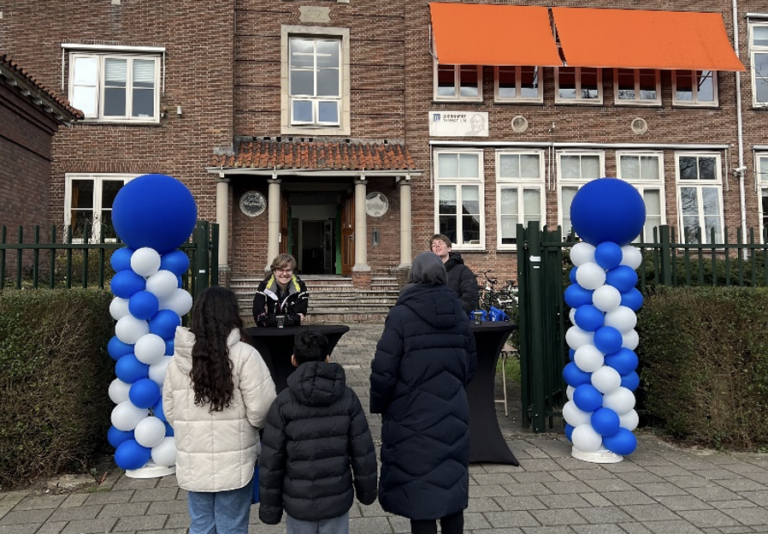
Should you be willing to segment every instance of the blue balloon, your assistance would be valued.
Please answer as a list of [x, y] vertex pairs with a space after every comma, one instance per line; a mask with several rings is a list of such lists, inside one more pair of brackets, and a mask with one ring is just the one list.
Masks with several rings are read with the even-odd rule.
[[135, 317], [142, 320], [149, 320], [159, 311], [159, 300], [153, 293], [143, 290], [145, 291], [140, 291], [131, 296], [129, 302], [129, 312]]
[[573, 349], [569, 349], [569, 358], [572, 363], [574, 360], [575, 354], [575, 350]]
[[620, 420], [616, 412], [608, 408], [600, 408], [591, 415], [590, 422], [594, 430], [603, 437], [612, 436], [618, 432], [620, 425]]
[[639, 386], [640, 380], [638, 373], [634, 371], [621, 376], [621, 386], [634, 392], [637, 388]]
[[564, 428], [566, 437], [570, 441], [572, 441], [572, 433], [574, 429], [575, 428], [571, 425], [566, 423]]
[[603, 326], [605, 317], [603, 312], [591, 304], [585, 304], [577, 308], [574, 317], [576, 325], [584, 331], [593, 332]]
[[121, 469], [128, 470], [137, 469], [144, 466], [149, 460], [151, 456], [151, 449], [142, 446], [137, 443], [134, 438], [124, 442], [119, 445], [115, 453], [115, 462]]
[[609, 241], [605, 241], [596, 246], [595, 253], [595, 262], [601, 267], [605, 269], [612, 269], [620, 265], [623, 255], [623, 253], [620, 246], [615, 243]]
[[167, 175], [151, 174], [141, 176], [126, 183], [117, 193], [112, 206], [112, 221], [117, 236], [132, 249], [144, 247], [152, 248], [162, 255], [177, 248], [189, 238], [195, 226], [197, 215], [197, 209], [193, 195], [183, 183]]
[[118, 272], [131, 269], [130, 259], [134, 251], [135, 250], [125, 247], [114, 250], [110, 258], [110, 263], [115, 272]]
[[174, 432], [173, 428], [169, 423], [165, 422], [166, 432], [166, 437], [173, 437], [175, 433]]
[[570, 270], [569, 275], [569, 279], [572, 284], [577, 284], [576, 273], [578, 267], [575, 266]]
[[136, 358], [134, 354], [129, 354], [120, 358], [115, 365], [115, 373], [118, 378], [124, 382], [131, 384], [143, 378], [148, 378], [149, 365], [142, 363]]
[[107, 351], [110, 356], [113, 360], [118, 361], [121, 357], [134, 352], [134, 345], [124, 343], [117, 338], [117, 336], [113, 336], [108, 342]]
[[595, 387], [590, 384], [582, 384], [575, 388], [573, 395], [573, 401], [579, 409], [585, 412], [593, 412], [602, 406], [603, 396]]
[[593, 290], [588, 290], [577, 284], [573, 284], [566, 288], [564, 294], [565, 301], [568, 306], [572, 308], [578, 308], [583, 305], [592, 304], [592, 298]]
[[160, 387], [152, 380], [148, 378], [143, 378], [134, 382], [129, 389], [129, 398], [132, 403], [139, 408], [150, 408], [157, 402], [161, 395]]
[[606, 275], [606, 284], [613, 286], [622, 293], [626, 292], [633, 288], [638, 283], [638, 277], [636, 272], [630, 267], [626, 265], [621, 265], [608, 271]]
[[180, 250], [175, 250], [162, 255], [160, 269], [163, 270], [167, 270], [178, 276], [180, 276], [188, 271], [190, 263], [189, 258], [186, 253]]
[[566, 365], [563, 370], [563, 378], [567, 384], [575, 388], [583, 384], [589, 383], [591, 379], [591, 373], [585, 372], [578, 368], [575, 363], [571, 362]]
[[593, 342], [596, 348], [606, 355], [612, 354], [618, 351], [621, 347], [623, 341], [622, 334], [615, 328], [608, 326], [603, 326], [596, 331], [594, 335]]
[[171, 338], [169, 339], [165, 339], [165, 344], [166, 348], [165, 351], [165, 355], [173, 355], [174, 353], [174, 340], [175, 339]]
[[625, 347], [623, 347], [614, 354], [612, 354], [605, 356], [604, 364], [613, 368], [621, 375], [633, 372], [638, 367], [639, 360], [635, 352]]
[[151, 409], [153, 415], [162, 421], [168, 426], [166, 417], [165, 416], [163, 406], [162, 396], [160, 396], [156, 402], [152, 405]]
[[136, 293], [145, 289], [146, 285], [146, 280], [141, 276], [130, 270], [123, 270], [115, 274], [112, 279], [110, 285], [112, 293], [121, 298], [128, 299]]
[[107, 436], [108, 441], [115, 449], [122, 443], [126, 441], [134, 439], [134, 431], [123, 431], [118, 429], [113, 426], [110, 426]]
[[181, 320], [178, 314], [171, 310], [159, 310], [149, 321], [149, 326], [150, 332], [155, 334], [165, 339], [173, 337], [175, 334], [176, 327], [181, 325]]
[[581, 239], [595, 246], [608, 240], [620, 246], [627, 245], [641, 233], [645, 222], [646, 212], [643, 199], [637, 189], [625, 181], [613, 178], [601, 178], [590, 181], [578, 190], [571, 203], [570, 212], [572, 226]]
[[180, 274], [179, 276], [177, 276], [178, 283], [177, 286], [179, 289], [183, 288], [183, 278]]
[[643, 295], [637, 288], [633, 287], [631, 289], [625, 292], [621, 293], [621, 305], [629, 308], [636, 312], [640, 309], [643, 303]]
[[637, 448], [637, 440], [634, 434], [626, 428], [620, 428], [614, 435], [603, 438], [603, 444], [605, 448], [614, 453], [622, 456], [630, 454]]

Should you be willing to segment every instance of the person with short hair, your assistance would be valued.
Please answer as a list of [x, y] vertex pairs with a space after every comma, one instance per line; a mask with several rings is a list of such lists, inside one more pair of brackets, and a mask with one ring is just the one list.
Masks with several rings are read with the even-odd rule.
[[464, 263], [460, 253], [452, 251], [452, 242], [448, 237], [442, 234], [435, 234], [430, 239], [429, 243], [431, 251], [438, 255], [443, 262], [447, 273], [447, 284], [460, 298], [462, 310], [467, 314], [478, 309], [479, 299], [478, 283], [474, 274]]
[[306, 285], [295, 273], [297, 262], [291, 254], [280, 254], [271, 262], [270, 273], [258, 286], [253, 302], [253, 315], [256, 325], [262, 327], [271, 327], [278, 326], [278, 316], [283, 316], [283, 326], [299, 326], [304, 319], [308, 311], [308, 301], [309, 295]]

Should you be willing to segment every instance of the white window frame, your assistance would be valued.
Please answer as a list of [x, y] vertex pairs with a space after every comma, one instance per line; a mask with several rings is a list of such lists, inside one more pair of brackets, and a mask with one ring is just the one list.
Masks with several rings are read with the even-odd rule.
[[[681, 70], [676, 70], [672, 72], [672, 84], [673, 106], [686, 107], [706, 107], [710, 108], [719, 106], [719, 95], [717, 79], [717, 71], [701, 71], [704, 72], [711, 72], [713, 94], [714, 100], [699, 102], [698, 97], [698, 90], [696, 85], [692, 84], [692, 101], [680, 100], [677, 97], [677, 80], [678, 72], [684, 72]], [[689, 73], [693, 76], [700, 71], [694, 70], [685, 70], [685, 72]]]
[[[94, 87], [96, 112], [85, 114], [85, 121], [105, 123], [156, 124], [160, 122], [161, 66], [161, 55], [154, 53], [122, 53], [118, 51], [101, 52], [71, 51], [69, 57], [68, 99], [73, 105], [77, 105], [74, 97], [75, 81], [75, 62], [79, 59], [91, 58], [96, 60], [96, 83]], [[127, 61], [126, 82], [126, 114], [122, 116], [108, 116], [104, 114], [105, 91], [105, 63], [106, 59], [119, 59]], [[154, 61], [153, 113], [152, 117], [132, 117], [132, 88], [133, 72], [132, 65], [135, 60]]]
[[[664, 178], [664, 161], [663, 152], [659, 151], [616, 151], [616, 161], [617, 177], [629, 183], [635, 187], [645, 200], [645, 193], [649, 191], [658, 191], [660, 202], [660, 220], [659, 225], [666, 225], [665, 179]], [[656, 158], [658, 167], [657, 173], [658, 179], [647, 179], [641, 176], [640, 178], [630, 178], [623, 175], [621, 161], [624, 157], [647, 158]], [[652, 227], [647, 227], [647, 221], [643, 229], [642, 237], [646, 243], [653, 242], [653, 236]], [[640, 241], [639, 236], [635, 241]]]
[[[450, 101], [473, 102], [483, 102], [483, 73], [482, 66], [458, 65], [441, 65], [445, 67], [453, 66], [454, 70], [454, 96], [438, 95], [438, 72], [439, 64], [435, 59], [433, 62], [433, 99], [436, 101]], [[460, 91], [461, 87], [460, 80], [461, 68], [476, 69], [477, 73], [477, 96], [461, 96]]]
[[765, 231], [768, 226], [765, 219], [768, 218], [768, 210], [763, 204], [763, 200], [764, 194], [768, 199], [768, 152], [757, 152], [755, 155], [755, 176], [756, 186], [758, 190], [758, 207], [760, 226], [760, 238], [762, 243], [766, 242], [763, 238]]
[[[441, 233], [440, 226], [440, 186], [451, 186], [456, 187], [457, 207], [462, 205], [461, 192], [461, 186], [478, 186], [480, 227], [479, 243], [473, 244], [463, 244], [459, 237], [463, 234], [462, 215], [457, 212], [456, 237], [452, 246], [453, 250], [484, 250], [485, 245], [485, 218], [484, 165], [483, 158], [484, 154], [482, 149], [443, 149], [433, 151], [433, 175], [435, 179], [434, 202], [434, 225], [435, 233]], [[478, 162], [478, 177], [440, 177], [439, 172], [438, 157], [445, 154], [452, 155], [472, 154], [477, 156]]]
[[581, 97], [581, 75], [582, 67], [562, 67], [565, 68], [573, 68], [574, 70], [576, 99], [564, 98], [560, 96], [560, 67], [555, 67], [555, 104], [588, 105], [602, 105], [604, 98], [603, 81], [602, 77], [603, 73], [603, 68], [595, 68], [597, 72], [597, 80], [598, 98], [594, 99], [589, 99]]
[[[101, 220], [103, 184], [105, 181], [118, 182], [122, 181], [124, 185], [141, 174], [106, 174], [84, 173], [65, 173], [65, 180], [64, 214], [64, 222], [65, 228], [69, 228], [71, 224], [72, 207], [71, 203], [72, 197], [72, 182], [76, 180], [89, 180], [94, 182], [93, 201], [93, 212], [95, 221]], [[92, 229], [90, 237], [91, 242], [99, 242], [101, 235], [101, 225], [92, 223]], [[83, 242], [82, 237], [77, 237], [73, 236], [72, 243], [79, 243]], [[104, 242], [116, 242], [115, 238], [107, 238]]]
[[[292, 41], [297, 40], [311, 41], [315, 49], [312, 54], [314, 64], [312, 67], [292, 68], [291, 61], [289, 54], [289, 94], [292, 104], [296, 102], [307, 102], [311, 104], [312, 110], [312, 120], [306, 121], [297, 119], [294, 115], [294, 109], [291, 105], [291, 126], [337, 127], [341, 121], [341, 43], [339, 39], [308, 38], [301, 36], [289, 36], [289, 50]], [[321, 68], [317, 64], [320, 53], [317, 46], [321, 43], [331, 43], [338, 48], [338, 57], [339, 61], [336, 67], [337, 75], [338, 95], [317, 95], [317, 87]], [[298, 72], [312, 72], [314, 80], [314, 95], [290, 95], [290, 88], [292, 83], [293, 73]], [[321, 121], [319, 108], [320, 104], [331, 102], [337, 105], [337, 120], [329, 121]], [[324, 70], [331, 70], [331, 67]]]
[[[567, 235], [572, 227], [565, 228], [563, 215], [567, 209], [570, 214], [570, 205], [564, 207], [563, 196], [563, 189], [575, 187], [577, 190], [593, 179], [600, 178], [605, 176], [605, 152], [601, 150], [556, 150], [557, 176], [557, 184], [558, 224], [562, 229], [563, 236]], [[564, 178], [562, 174], [562, 160], [563, 156], [597, 156], [599, 159], [599, 167], [598, 176], [581, 176], [577, 178]]]
[[[494, 101], [501, 103], [511, 102], [516, 103], [543, 103], [543, 84], [542, 77], [543, 71], [542, 67], [534, 66], [497, 66], [494, 70]], [[523, 68], [534, 68], [536, 73], [535, 76], [538, 82], [537, 89], [537, 97], [525, 97], [521, 96], [521, 74]], [[500, 77], [500, 69], [515, 69], [515, 87], [516, 97], [504, 97], [499, 95]]]
[[[675, 152], [675, 161], [676, 197], [679, 231], [679, 241], [687, 244], [682, 205], [682, 188], [697, 188], [698, 215], [702, 238], [702, 244], [709, 244], [709, 235], [705, 229], [702, 196], [702, 190], [708, 188], [717, 190], [719, 213], [719, 222], [721, 234], [718, 241], [722, 241], [724, 229], [723, 178], [721, 153], [697, 152]], [[680, 175], [680, 157], [715, 158], [716, 179], [711, 181], [689, 180], [681, 180]]]
[[[543, 150], [496, 150], [495, 160], [496, 170], [496, 210], [497, 232], [497, 250], [517, 250], [517, 244], [502, 244], [502, 231], [503, 219], [501, 200], [503, 190], [514, 189], [518, 191], [518, 219], [515, 225], [525, 222], [526, 217], [524, 207], [524, 191], [534, 189], [539, 190], [540, 200], [540, 226], [543, 227], [546, 223], [545, 163]], [[525, 177], [513, 178], [501, 176], [502, 158], [511, 155], [517, 156], [536, 155], [539, 159], [539, 177]]]
[[[752, 95], [753, 107], [759, 108], [768, 107], [768, 99], [762, 102], [758, 100], [758, 93], [757, 89], [758, 73], [756, 57], [759, 53], [768, 57], [768, 45], [755, 45], [754, 29], [758, 27], [768, 29], [768, 22], [750, 22], [749, 27], [749, 42], [750, 64], [750, 72], [752, 87]], [[768, 63], [766, 66], [766, 75], [763, 83], [768, 84]]]
[[[616, 68], [614, 71], [614, 81], [615, 105], [620, 106], [626, 105], [641, 106], [658, 106], [662, 104], [661, 95], [661, 91], [660, 74], [659, 70], [651, 69], [626, 69]], [[635, 99], [620, 99], [619, 94], [620, 90], [619, 85], [619, 71], [633, 71], [634, 77], [634, 85]], [[650, 71], [655, 73], [655, 83], [656, 99], [647, 99], [639, 97], [641, 93], [640, 84], [640, 77], [641, 71]]]

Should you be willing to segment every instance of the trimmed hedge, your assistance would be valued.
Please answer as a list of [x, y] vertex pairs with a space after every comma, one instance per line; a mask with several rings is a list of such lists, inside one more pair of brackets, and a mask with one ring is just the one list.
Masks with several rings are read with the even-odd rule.
[[4, 489], [28, 483], [35, 478], [65, 472], [82, 472], [106, 445], [106, 433], [109, 427], [112, 404], [108, 396], [108, 388], [113, 376], [114, 363], [106, 352], [107, 343], [114, 333], [114, 324], [108, 310], [112, 296], [108, 291], [72, 289], [68, 290], [5, 290], [0, 292], [0, 445], [0, 486]]
[[639, 403], [651, 420], [678, 438], [710, 447], [738, 450], [755, 450], [768, 445], [768, 288], [667, 288], [659, 287], [645, 302], [638, 315], [640, 375]]

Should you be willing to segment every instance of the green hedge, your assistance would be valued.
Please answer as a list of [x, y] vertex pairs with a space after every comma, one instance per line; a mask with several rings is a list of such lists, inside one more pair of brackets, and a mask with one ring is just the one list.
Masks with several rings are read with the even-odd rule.
[[0, 486], [4, 489], [25, 484], [37, 477], [83, 470], [105, 448], [112, 404], [108, 396], [108, 387], [113, 377], [114, 363], [106, 352], [107, 343], [114, 332], [114, 324], [108, 310], [112, 296], [108, 291], [73, 289], [69, 290], [0, 290], [0, 460]]
[[638, 402], [654, 424], [658, 424], [677, 438], [711, 447], [738, 450], [753, 450], [768, 447], [768, 289], [762, 288], [658, 288], [645, 302], [638, 315], [639, 347], [641, 386], [638, 392]]

